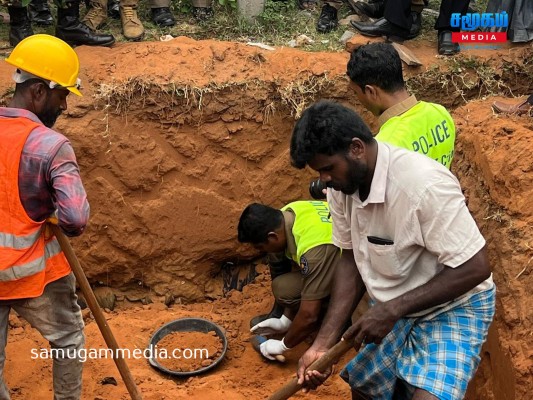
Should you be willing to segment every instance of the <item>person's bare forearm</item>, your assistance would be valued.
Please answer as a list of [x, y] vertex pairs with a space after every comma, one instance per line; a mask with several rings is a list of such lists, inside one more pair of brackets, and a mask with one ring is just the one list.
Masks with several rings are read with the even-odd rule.
[[391, 310], [398, 318], [430, 308], [453, 300], [466, 293], [488, 278], [491, 273], [486, 254], [485, 248], [483, 248], [466, 263], [456, 268], [445, 267], [441, 272], [425, 284], [406, 293], [391, 301], [387, 302], [387, 309]]
[[338, 264], [333, 284], [330, 302], [327, 313], [313, 346], [318, 349], [327, 349], [333, 346], [338, 340], [342, 333], [342, 329], [347, 321], [351, 316], [366, 291], [366, 289], [355, 264], [352, 251], [343, 250], [341, 262]]
[[310, 334], [318, 328], [320, 309], [321, 311], [321, 300], [314, 300], [312, 301], [302, 301], [298, 312], [293, 320], [291, 325], [284, 338], [284, 342], [287, 347], [292, 348], [300, 343]]

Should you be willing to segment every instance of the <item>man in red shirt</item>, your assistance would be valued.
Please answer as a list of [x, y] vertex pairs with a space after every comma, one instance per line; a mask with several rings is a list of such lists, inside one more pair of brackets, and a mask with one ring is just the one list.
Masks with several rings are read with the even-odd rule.
[[[72, 48], [60, 39], [47, 35], [34, 35], [21, 41], [6, 61], [17, 68], [13, 76], [16, 83], [15, 93], [8, 108], [0, 108], [0, 224], [0, 377], [3, 373], [10, 309], [14, 310], [49, 341], [53, 358], [54, 399], [80, 399], [82, 367], [80, 352], [84, 345], [83, 321], [75, 292], [75, 279], [56, 239], [46, 228], [46, 222], [52, 215], [64, 233], [70, 236], [77, 236], [83, 232], [89, 216], [89, 206], [73, 150], [67, 138], [51, 129], [60, 113], [67, 109], [66, 98], [72, 92], [80, 96], [78, 79], [79, 65], [78, 57]], [[0, 399], [10, 399], [9, 391], [2, 377], [0, 381]], [[39, 348], [35, 354], [42, 354]]]

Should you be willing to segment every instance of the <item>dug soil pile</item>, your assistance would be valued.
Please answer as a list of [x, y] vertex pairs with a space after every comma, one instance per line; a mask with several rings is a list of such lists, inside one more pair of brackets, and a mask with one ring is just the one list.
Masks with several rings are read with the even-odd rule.
[[[170, 371], [181, 372], [192, 372], [211, 365], [221, 354], [223, 348], [223, 344], [215, 332], [206, 333], [202, 332], [172, 332], [165, 336], [156, 344], [159, 364]], [[201, 352], [197, 352], [198, 348]], [[195, 355], [195, 350], [198, 354]]]
[[[208, 374], [183, 380], [169, 378], [151, 368], [145, 359], [129, 359], [128, 363], [145, 399], [210, 399], [222, 395], [229, 399], [258, 399], [266, 397], [293, 376], [299, 355], [307, 348], [304, 344], [289, 353], [286, 365], [266, 362], [250, 347], [249, 318], [270, 308], [269, 279], [254, 262], [258, 254], [236, 242], [236, 225], [242, 208], [255, 201], [277, 206], [308, 197], [307, 188], [313, 174], [291, 168], [287, 154], [293, 122], [307, 105], [320, 98], [332, 98], [362, 110], [346, 83], [345, 70], [348, 54], [308, 53], [292, 49], [268, 51], [240, 44], [179, 38], [169, 42], [120, 44], [111, 49], [79, 48], [85, 97], [69, 97], [69, 109], [56, 127], [73, 141], [91, 206], [91, 223], [84, 235], [72, 242], [91, 282], [111, 292], [115, 309], [106, 316], [122, 348], [145, 349], [156, 328], [176, 318], [194, 316], [210, 319], [226, 329], [230, 345], [225, 360]], [[533, 92], [533, 59], [530, 46], [462, 55], [448, 59], [434, 58], [433, 47], [417, 48], [427, 65], [407, 72], [409, 86], [420, 99], [440, 103], [452, 109], [458, 127], [457, 154], [452, 168], [461, 180], [470, 207], [487, 240], [498, 293], [498, 311], [478, 374], [469, 389], [468, 399], [529, 399], [532, 390], [533, 360], [531, 344], [532, 301], [526, 290], [532, 285], [533, 251], [533, 176], [532, 172], [533, 120], [528, 117], [498, 117], [489, 109], [495, 95], [523, 95]], [[51, 397], [51, 360], [31, 360], [31, 349], [46, 347], [46, 343], [22, 321], [12, 316], [7, 356], [6, 379], [13, 392], [13, 399], [46, 399]], [[87, 359], [84, 377], [84, 399], [128, 399], [126, 390], [111, 359]], [[349, 398], [348, 386], [335, 376], [313, 398], [333, 399]], [[258, 269], [259, 277], [241, 291], [226, 292], [236, 275], [229, 273], [241, 264], [242, 276], [252, 277]], [[87, 315], [87, 348], [104, 348], [104, 343], [93, 320]], [[10, 95], [10, 67], [0, 66], [0, 87], [6, 99]], [[375, 119], [366, 111], [361, 115], [375, 129]], [[101, 384], [112, 375], [119, 385]]]

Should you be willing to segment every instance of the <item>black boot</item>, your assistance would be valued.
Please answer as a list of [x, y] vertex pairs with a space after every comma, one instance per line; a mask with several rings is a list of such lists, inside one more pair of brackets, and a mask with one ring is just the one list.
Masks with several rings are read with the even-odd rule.
[[163, 27], [174, 26], [176, 22], [174, 17], [169, 7], [162, 7], [160, 8], [151, 8], [152, 20], [157, 26]]
[[337, 9], [333, 7], [326, 3], [322, 8], [321, 13], [318, 20], [316, 28], [318, 32], [323, 33], [327, 33], [331, 31], [336, 28], [338, 24]]
[[420, 12], [416, 12], [412, 11], [411, 13], [412, 23], [410, 30], [409, 39], [414, 38], [418, 36], [421, 30], [422, 24], [422, 17]]
[[28, 11], [26, 7], [8, 7], [8, 10], [10, 18], [10, 24], [9, 39], [11, 46], [16, 46], [19, 42], [25, 38], [34, 34], [31, 25], [28, 15]]
[[354, 9], [355, 13], [361, 16], [367, 16], [373, 18], [380, 18], [384, 16], [385, 2], [383, 1], [376, 1], [372, 3], [368, 3], [361, 1], [354, 2], [349, 1], [349, 3], [352, 7]]
[[115, 42], [115, 38], [111, 35], [107, 34], [99, 34], [92, 32], [90, 28], [84, 24], [79, 19], [79, 1], [65, 3], [68, 8], [58, 8], [58, 21], [56, 29], [56, 36], [72, 46], [80, 45], [99, 46], [110, 46]]
[[28, 6], [31, 23], [32, 22], [40, 26], [49, 26], [53, 24], [53, 18], [50, 11], [49, 5], [47, 0], [31, 0]]
[[108, 15], [108, 16], [114, 19], [120, 19], [120, 12], [119, 1], [117, 0], [108, 0], [108, 5], [107, 3], [108, 11], [107, 9]]

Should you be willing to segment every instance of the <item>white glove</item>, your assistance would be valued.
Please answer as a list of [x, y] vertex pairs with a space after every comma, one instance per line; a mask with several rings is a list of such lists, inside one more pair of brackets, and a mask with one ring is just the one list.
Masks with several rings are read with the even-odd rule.
[[275, 360], [274, 356], [282, 354], [290, 348], [285, 346], [283, 339], [281, 340], [270, 339], [260, 344], [260, 349], [263, 356], [271, 360]]
[[292, 321], [284, 315], [280, 318], [270, 318], [263, 321], [257, 324], [251, 328], [250, 332], [255, 334], [262, 335], [268, 335], [284, 333], [288, 331]]

